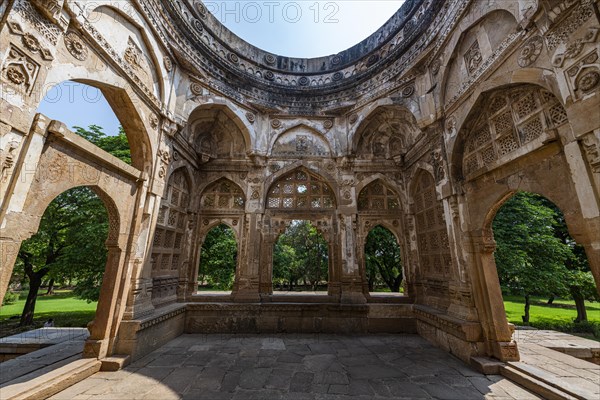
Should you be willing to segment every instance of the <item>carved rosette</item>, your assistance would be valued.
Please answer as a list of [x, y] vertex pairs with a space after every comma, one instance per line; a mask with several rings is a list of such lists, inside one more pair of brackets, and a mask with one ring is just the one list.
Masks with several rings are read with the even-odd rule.
[[79, 35], [73, 31], [69, 31], [64, 37], [65, 46], [71, 55], [75, 58], [81, 61], [85, 61], [88, 56], [88, 50], [85, 44]]
[[198, 96], [202, 94], [203, 90], [202, 86], [198, 83], [196, 82], [192, 82], [190, 85], [190, 91], [191, 91], [193, 95]]
[[537, 35], [528, 40], [523, 46], [519, 54], [518, 61], [518, 65], [521, 67], [527, 67], [533, 64], [537, 59], [541, 53], [543, 46], [543, 41], [541, 36]]

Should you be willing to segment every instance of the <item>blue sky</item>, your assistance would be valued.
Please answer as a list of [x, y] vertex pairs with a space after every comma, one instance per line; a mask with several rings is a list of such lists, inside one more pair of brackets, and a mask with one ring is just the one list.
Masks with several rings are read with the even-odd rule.
[[[293, 57], [317, 57], [333, 54], [346, 49], [366, 38], [384, 24], [402, 4], [405, 0], [369, 0], [317, 1], [311, 0], [289, 1], [277, 1], [273, 0], [257, 1], [205, 0], [205, 4], [210, 11], [233, 32], [255, 46], [272, 53]], [[120, 124], [101, 92], [94, 88], [74, 82], [64, 82], [47, 91], [38, 111], [53, 119], [60, 120], [70, 127], [95, 124], [104, 128], [104, 132], [110, 135], [116, 134]]]

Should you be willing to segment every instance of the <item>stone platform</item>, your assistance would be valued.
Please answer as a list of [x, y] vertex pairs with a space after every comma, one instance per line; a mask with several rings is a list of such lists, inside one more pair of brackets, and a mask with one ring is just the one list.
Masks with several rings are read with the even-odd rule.
[[418, 336], [409, 334], [387, 335], [356, 335], [298, 334], [276, 335], [184, 334], [118, 372], [99, 372], [50, 398], [54, 400], [145, 399], [245, 399], [365, 399], [539, 399], [536, 395], [500, 376], [485, 376], [473, 370], [462, 362]]

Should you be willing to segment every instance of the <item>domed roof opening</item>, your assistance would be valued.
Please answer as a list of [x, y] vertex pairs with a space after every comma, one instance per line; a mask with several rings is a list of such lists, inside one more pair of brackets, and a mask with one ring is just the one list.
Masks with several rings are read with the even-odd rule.
[[335, 54], [349, 48], [365, 39], [382, 27], [401, 7], [405, 0], [346, 0], [344, 1], [272, 1], [256, 2], [236, 1], [204, 2], [207, 9], [232, 32], [249, 43], [268, 52], [289, 57], [312, 58]]

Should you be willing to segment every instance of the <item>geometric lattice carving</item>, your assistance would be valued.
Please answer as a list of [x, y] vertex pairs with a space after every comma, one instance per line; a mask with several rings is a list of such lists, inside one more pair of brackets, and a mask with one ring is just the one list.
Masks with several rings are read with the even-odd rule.
[[360, 193], [358, 199], [358, 211], [379, 211], [383, 212], [388, 211], [397, 211], [399, 208], [399, 201], [396, 193], [379, 180], [376, 180], [365, 187]]
[[245, 205], [245, 197], [242, 190], [238, 185], [227, 179], [223, 178], [208, 187], [203, 193], [201, 201], [201, 210], [243, 210]]
[[447, 231], [442, 202], [437, 200], [435, 192], [435, 183], [433, 177], [428, 172], [422, 171], [417, 178], [413, 194], [413, 198], [415, 209], [415, 215], [418, 247], [422, 271], [424, 275], [437, 278], [450, 276], [451, 258]]
[[183, 169], [179, 169], [171, 175], [167, 188], [166, 196], [162, 199], [153, 240], [152, 257], [153, 262], [152, 267], [152, 276], [162, 276], [168, 274], [172, 275], [174, 271], [178, 271], [182, 247], [182, 239], [184, 235], [185, 223], [187, 219], [187, 210], [189, 203], [190, 188]]
[[484, 106], [477, 116], [474, 123], [465, 125], [474, 127], [466, 138], [463, 157], [463, 175], [467, 176], [485, 166], [491, 166], [500, 158], [511, 154], [524, 145], [540, 137], [548, 129], [557, 127], [567, 122], [567, 115], [565, 110], [552, 93], [532, 85], [527, 85], [502, 91], [495, 92], [482, 102]]
[[267, 208], [274, 209], [286, 209], [290, 210], [299, 209], [331, 209], [335, 207], [335, 202], [333, 193], [329, 186], [317, 175], [303, 168], [299, 168], [286, 175], [281, 178], [273, 185], [269, 191], [267, 199]]

